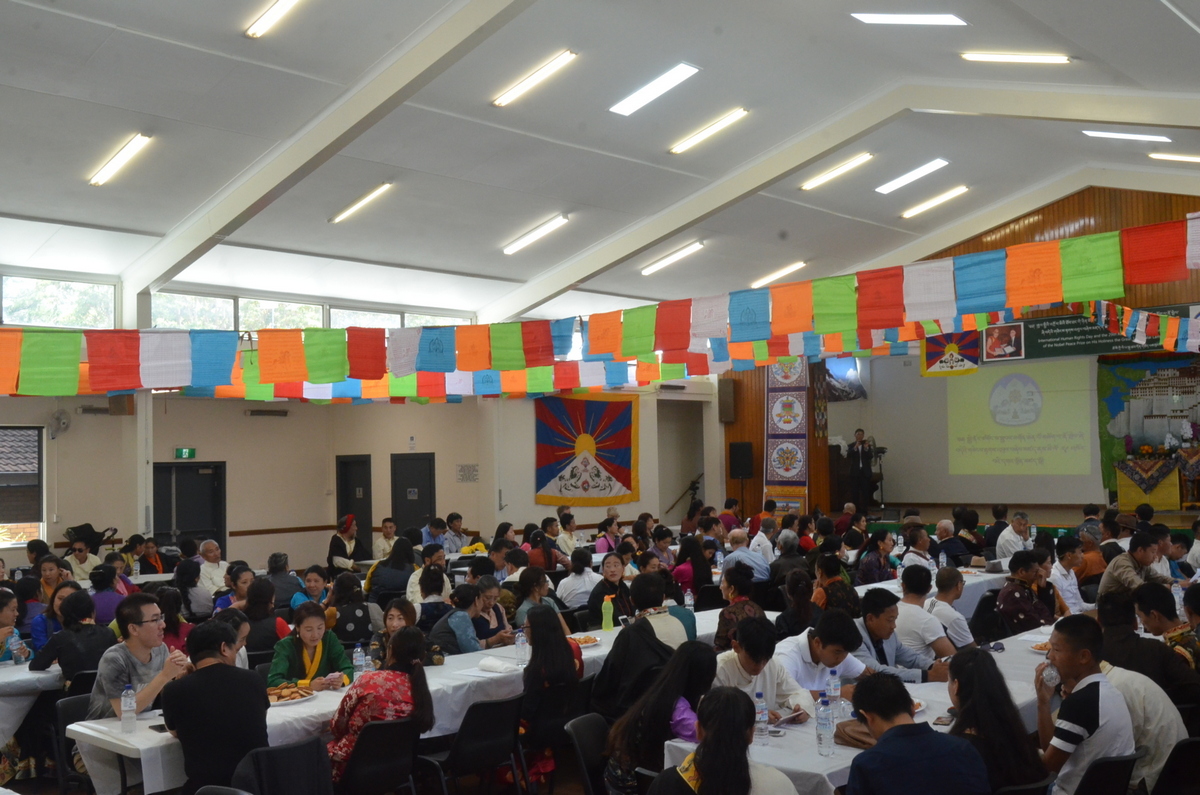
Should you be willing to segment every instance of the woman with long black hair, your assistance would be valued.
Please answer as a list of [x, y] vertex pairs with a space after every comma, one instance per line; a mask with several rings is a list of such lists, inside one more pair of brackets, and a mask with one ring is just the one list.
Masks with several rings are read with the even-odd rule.
[[879, 583], [896, 578], [896, 568], [890, 557], [896, 543], [889, 530], [880, 529], [871, 534], [866, 541], [858, 561], [857, 586]]
[[948, 733], [968, 740], [979, 752], [987, 768], [990, 785], [993, 790], [1011, 786], [1032, 784], [1046, 778], [1047, 774], [1036, 749], [1031, 743], [1019, 713], [1012, 700], [1009, 689], [990, 653], [976, 648], [957, 653], [950, 661], [948, 691], [958, 716]]
[[[522, 703], [522, 725], [528, 739], [536, 739], [539, 733], [538, 718], [544, 702], [547, 689], [561, 685], [574, 686], [584, 673], [581, 649], [575, 641], [567, 637], [559, 615], [545, 603], [533, 607], [528, 611], [526, 627], [530, 648], [530, 659], [523, 672], [524, 697]], [[526, 766], [531, 783], [540, 785], [547, 781], [555, 768], [553, 748], [527, 747]], [[503, 783], [513, 783], [507, 774], [502, 774]], [[560, 691], [557, 698], [570, 698]]]
[[698, 595], [699, 589], [713, 583], [710, 558], [705, 555], [700, 536], [681, 536], [676, 565], [671, 573], [682, 592], [692, 591], [694, 595]]
[[201, 568], [198, 562], [190, 558], [183, 558], [176, 567], [174, 573], [174, 583], [182, 597], [182, 608], [184, 617], [191, 623], [197, 623], [210, 617], [213, 611], [213, 595], [204, 588], [199, 586]]
[[702, 697], [711, 687], [716, 671], [716, 654], [710, 645], [699, 641], [687, 641], [678, 648], [650, 687], [614, 725], [609, 734], [608, 751], [609, 761], [603, 775], [609, 795], [638, 795], [636, 769], [661, 770], [663, 763], [663, 746], [666, 741], [675, 738], [696, 742], [696, 710]]
[[788, 597], [789, 605], [775, 620], [775, 626], [780, 640], [798, 635], [806, 629], [815, 625], [822, 611], [812, 604], [813, 582], [808, 573], [802, 569], [794, 569], [786, 575], [785, 590]]
[[693, 499], [690, 503], [685, 516], [681, 522], [680, 533], [683, 536], [691, 535], [697, 532], [700, 513], [704, 506], [704, 502], [698, 499]]
[[387, 558], [376, 562], [369, 570], [363, 584], [363, 589], [371, 603], [380, 604], [380, 594], [405, 594], [410, 579], [416, 568], [414, 564], [414, 551], [412, 545], [405, 537], [395, 537], [391, 551]]
[[657, 776], [649, 790], [649, 795], [727, 795], [731, 793], [745, 793], [749, 795], [794, 795], [796, 787], [785, 775], [775, 768], [752, 761], [747, 756], [754, 735], [755, 707], [749, 695], [734, 687], [716, 687], [701, 699], [697, 712], [697, 748], [679, 766], [665, 770]]

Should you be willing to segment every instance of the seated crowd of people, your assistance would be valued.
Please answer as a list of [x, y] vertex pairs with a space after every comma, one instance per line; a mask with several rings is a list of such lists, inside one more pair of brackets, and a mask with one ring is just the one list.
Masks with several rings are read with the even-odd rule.
[[[582, 650], [570, 635], [612, 620], [623, 625], [593, 682], [590, 708], [611, 724], [603, 782], [608, 795], [639, 794], [638, 769], [660, 771], [650, 792], [794, 793], [795, 787], [783, 773], [748, 759], [760, 698], [771, 720], [810, 721], [832, 671], [872, 741], [852, 762], [846, 793], [991, 793], [1003, 787], [1036, 784], [1055, 774], [1054, 795], [1071, 795], [1091, 760], [1145, 749], [1132, 781], [1151, 790], [1174, 744], [1189, 735], [1178, 706], [1200, 703], [1200, 584], [1192, 584], [1191, 537], [1152, 523], [1153, 514], [1124, 515], [1085, 505], [1083, 524], [1060, 535], [1037, 531], [1026, 514], [995, 505], [992, 525], [981, 529], [977, 512], [961, 507], [930, 534], [916, 510], [905, 511], [899, 534], [869, 527], [852, 504], [837, 518], [777, 514], [774, 502], [744, 523], [732, 498], [721, 512], [694, 501], [678, 535], [643, 513], [624, 534], [612, 508], [588, 547], [568, 509], [524, 528], [519, 543], [512, 524], [501, 523], [489, 544], [464, 533], [458, 513], [400, 533], [389, 518], [372, 544], [359, 543], [354, 516], [340, 520], [324, 564], [293, 571], [287, 553], [273, 553], [261, 575], [244, 561], [225, 561], [216, 541], [181, 543], [177, 560], [138, 535], [102, 560], [80, 541], [60, 560], [42, 540], [29, 542], [26, 576], [0, 582], [0, 659], [63, 669], [64, 691], [44, 695], [4, 751], [0, 779], [31, 776], [50, 754], [42, 729], [74, 679], [94, 676], [87, 719], [121, 716], [124, 688], [133, 685], [138, 713], [160, 705], [166, 727], [182, 742], [188, 794], [206, 785], [228, 786], [247, 752], [266, 746], [267, 687], [293, 683], [315, 691], [345, 690], [328, 732], [334, 782], [341, 777], [359, 734], [370, 721], [412, 718], [424, 733], [436, 724], [425, 670], [449, 657], [528, 641], [523, 716], [535, 720], [548, 687], [574, 688], [584, 675]], [[1049, 626], [1047, 661], [1037, 668], [1037, 731], [1025, 727], [994, 657], [1002, 638]], [[955, 607], [966, 582], [958, 567], [1004, 559], [1008, 574], [988, 616], [965, 616]], [[944, 682], [956, 716], [947, 734], [916, 720], [906, 684]], [[693, 603], [702, 595], [719, 601], [714, 641], [698, 642]], [[697, 744], [681, 765], [664, 767], [664, 744], [673, 738]], [[528, 758], [528, 777], [542, 781], [554, 768], [553, 754], [541, 749]], [[453, 586], [446, 555], [476, 551]], [[129, 573], [171, 575], [135, 586]], [[366, 656], [365, 670], [355, 671], [354, 649]], [[911, 765], [916, 756], [939, 759], [939, 765]], [[877, 586], [897, 579], [900, 592]]]

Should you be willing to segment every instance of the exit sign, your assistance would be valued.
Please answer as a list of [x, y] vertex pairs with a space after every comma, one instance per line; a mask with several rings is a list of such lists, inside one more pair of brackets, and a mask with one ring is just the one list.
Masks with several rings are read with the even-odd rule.
[[196, 448], [184, 448], [175, 448], [174, 453], [175, 459], [196, 459]]

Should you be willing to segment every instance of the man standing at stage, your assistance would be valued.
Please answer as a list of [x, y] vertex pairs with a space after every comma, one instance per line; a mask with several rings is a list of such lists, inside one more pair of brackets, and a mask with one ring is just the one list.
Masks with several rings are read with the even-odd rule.
[[852, 500], [861, 512], [868, 513], [873, 489], [871, 485], [872, 465], [874, 449], [866, 439], [864, 429], [858, 428], [855, 432], [848, 454], [850, 462], [850, 476]]

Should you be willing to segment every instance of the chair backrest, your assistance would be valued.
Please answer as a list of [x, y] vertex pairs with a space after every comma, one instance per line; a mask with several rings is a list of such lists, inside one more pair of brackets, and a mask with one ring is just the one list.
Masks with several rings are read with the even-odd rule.
[[590, 628], [590, 609], [586, 606], [577, 608], [563, 614], [565, 620], [569, 629], [576, 633], [585, 632]]
[[637, 790], [639, 795], [647, 795], [655, 779], [658, 775], [660, 771], [653, 771], [639, 767], [635, 769], [635, 773], [637, 784]]
[[240, 762], [231, 780], [231, 786], [255, 795], [333, 795], [331, 765], [324, 741], [318, 735], [301, 742], [252, 750]]
[[1005, 628], [997, 609], [998, 590], [989, 590], [982, 595], [969, 622], [969, 628], [977, 642], [990, 642], [1006, 636]]
[[90, 694], [63, 697], [55, 703], [55, 741], [53, 750], [57, 777], [59, 782], [60, 792], [65, 792], [68, 783], [72, 781], [87, 782], [87, 777], [76, 775], [71, 753], [71, 747], [74, 741], [67, 737], [66, 732], [67, 727], [76, 722], [86, 720], [90, 704]]
[[1169, 755], [1156, 782], [1152, 795], [1192, 795], [1200, 791], [1200, 738], [1190, 737], [1178, 742]]
[[1054, 781], [1056, 776], [1052, 774], [1045, 779], [1034, 784], [1020, 785], [1015, 785], [1002, 788], [996, 791], [993, 795], [1045, 795], [1048, 791], [1050, 786]]
[[1083, 600], [1088, 603], [1093, 604], [1097, 601], [1099, 585], [1098, 583], [1090, 583], [1092, 584], [1080, 585], [1080, 595]]
[[702, 586], [699, 590], [696, 597], [695, 608], [696, 612], [699, 612], [716, 609], [722, 609], [729, 604], [722, 595], [719, 585], [710, 585]]
[[607, 759], [605, 753], [609, 727], [604, 717], [597, 713], [589, 713], [569, 721], [565, 728], [574, 745], [578, 764], [583, 773], [584, 795], [604, 795], [605, 791], [602, 776]]
[[293, 610], [289, 605], [274, 609], [274, 613], [277, 618], [281, 618], [286, 622], [290, 624], [291, 622]]
[[401, 784], [406, 783], [412, 773], [415, 748], [420, 733], [412, 719], [373, 721], [365, 725], [358, 737], [338, 785], [339, 790], [357, 795], [381, 795], [398, 790]]
[[1081, 795], [1126, 795], [1134, 768], [1139, 759], [1144, 756], [1145, 750], [1131, 755], [1108, 757], [1097, 759], [1091, 763], [1080, 780], [1075, 791]]
[[67, 690], [67, 696], [89, 695], [94, 686], [98, 672], [97, 670], [79, 671], [73, 677]]
[[519, 694], [511, 698], [473, 703], [468, 709], [446, 759], [446, 766], [459, 774], [490, 771], [508, 763], [517, 745], [523, 694]]
[[256, 670], [259, 665], [264, 664], [270, 665], [274, 656], [274, 650], [267, 650], [263, 651], [247, 652], [248, 666]]
[[264, 663], [260, 663], [253, 668], [259, 675], [264, 683], [264, 687], [266, 687], [269, 679], [269, 671], [271, 666], [271, 662]]
[[570, 718], [574, 718], [586, 714], [590, 711], [590, 705], [596, 674], [591, 674], [580, 680], [573, 694], [573, 702], [570, 714]]
[[547, 577], [552, 584], [556, 587], [570, 574], [569, 570], [564, 569], [560, 570], [555, 570], [547, 573]]

